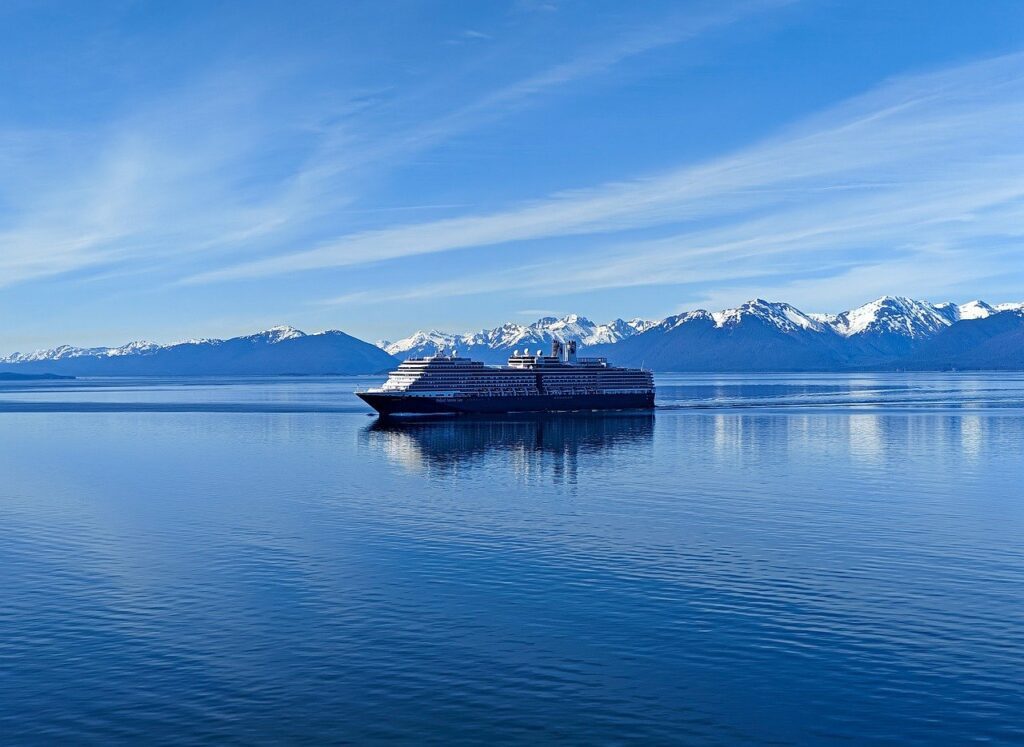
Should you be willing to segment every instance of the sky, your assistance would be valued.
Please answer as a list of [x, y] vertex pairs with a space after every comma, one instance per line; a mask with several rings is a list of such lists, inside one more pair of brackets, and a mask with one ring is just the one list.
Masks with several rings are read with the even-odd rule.
[[338, 328], [367, 340], [396, 339], [426, 327], [458, 332], [574, 312], [596, 319], [659, 318], [688, 309], [730, 307], [755, 297], [789, 302], [808, 312], [837, 312], [889, 293], [934, 301], [1024, 301], [1024, 3], [1014, 0], [971, 3], [948, 0], [683, 0], [636, 3], [558, 0], [284, 2], [9, 0], [0, 8], [0, 354], [48, 347], [234, 336], [285, 323], [310, 331]]

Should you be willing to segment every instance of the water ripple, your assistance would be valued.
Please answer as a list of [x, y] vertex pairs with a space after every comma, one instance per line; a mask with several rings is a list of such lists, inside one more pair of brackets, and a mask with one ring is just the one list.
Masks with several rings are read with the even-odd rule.
[[474, 743], [919, 744], [1024, 741], [1024, 614], [1024, 501], [1024, 417], [1014, 413], [1024, 392], [1020, 377], [873, 377], [668, 378], [661, 391], [666, 407], [656, 413], [376, 423], [350, 401], [352, 381], [77, 382], [71, 387], [4, 388], [0, 427], [0, 743]]

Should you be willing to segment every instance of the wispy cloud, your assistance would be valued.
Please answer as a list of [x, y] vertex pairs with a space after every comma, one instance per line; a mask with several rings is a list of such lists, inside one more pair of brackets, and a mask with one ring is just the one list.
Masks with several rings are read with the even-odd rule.
[[[379, 173], [402, 159], [537, 101], [544, 95], [607, 70], [646, 51], [673, 44], [788, 0], [749, 0], [705, 16], [680, 15], [602, 43], [544, 71], [496, 89], [408, 129], [378, 130], [356, 117], [364, 103], [356, 92], [337, 101], [274, 101], [296, 71], [287, 67], [273, 72], [255, 67], [218, 74], [136, 104], [133, 111], [87, 129], [47, 132], [0, 131], [0, 162], [9, 192], [0, 219], [0, 286], [82, 270], [124, 264], [126, 272], [136, 272], [138, 262], [160, 266], [199, 256], [208, 261], [256, 254], [273, 255], [324, 232], [316, 221], [328, 214], [345, 217], [343, 210], [354, 198], [358, 174]], [[485, 41], [486, 32], [466, 28], [461, 37]], [[252, 272], [240, 267], [223, 271], [223, 277]], [[381, 208], [398, 213], [421, 206]]]
[[[1019, 175], [1024, 172], [1024, 54], [1014, 54], [942, 70], [894, 79], [750, 148], [701, 164], [684, 166], [664, 174], [558, 194], [502, 212], [466, 216], [355, 233], [302, 252], [234, 266], [192, 278], [198, 282], [361, 264], [424, 254], [573, 235], [621, 236], [615, 243], [587, 252], [587, 269], [580, 274], [578, 256], [567, 257], [581, 282], [597, 287], [696, 281], [729, 270], [736, 276], [791, 269], [792, 262], [812, 256], [825, 263], [830, 253], [885, 246], [897, 256], [926, 257], [938, 247], [949, 256], [964, 257], [980, 242], [992, 243], [1020, 237], [1024, 184]], [[629, 240], [629, 230], [675, 225], [675, 234], [658, 241]], [[542, 287], [546, 282], [539, 271], [535, 282], [517, 270], [518, 287]], [[477, 287], [486, 292], [496, 284], [481, 277]], [[462, 282], [462, 293], [474, 285]]]
[[455, 37], [445, 41], [446, 44], [461, 44], [469, 42], [474, 42], [489, 41], [493, 39], [492, 35], [473, 29], [465, 29]]
[[513, 312], [519, 316], [524, 316], [534, 318], [549, 316], [559, 316], [562, 312], [550, 309], [524, 309]]
[[490, 91], [467, 103], [437, 117], [419, 122], [413, 127], [360, 144], [347, 166], [391, 161], [431, 147], [529, 106], [566, 87], [598, 76], [629, 60], [661, 48], [682, 43], [765, 12], [794, 4], [798, 0], [741, 0], [722, 4], [714, 11], [701, 13], [679, 12], [601, 42], [581, 51], [575, 51], [568, 60]]
[[[52, 131], [0, 131], [5, 177], [0, 193], [4, 209], [0, 215], [0, 286], [130, 260], [159, 263], [243, 241], [306, 217], [314, 201], [299, 195], [318, 175], [304, 170], [301, 147], [293, 154], [272, 154], [282, 161], [293, 160], [285, 178], [269, 178], [264, 145], [293, 125], [279, 118], [258, 117], [275, 82], [272, 75], [252, 76], [226, 73], [138, 105], [128, 113], [87, 129]], [[331, 207], [343, 204], [342, 195], [334, 194]]]

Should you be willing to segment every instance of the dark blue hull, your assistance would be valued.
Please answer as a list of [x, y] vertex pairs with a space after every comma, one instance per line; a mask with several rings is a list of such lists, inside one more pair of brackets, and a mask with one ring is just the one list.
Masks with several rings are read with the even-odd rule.
[[358, 396], [382, 415], [409, 414], [486, 414], [495, 413], [579, 411], [636, 409], [649, 409], [654, 407], [654, 393], [632, 394], [546, 395], [510, 397], [428, 397], [362, 392], [357, 392]]

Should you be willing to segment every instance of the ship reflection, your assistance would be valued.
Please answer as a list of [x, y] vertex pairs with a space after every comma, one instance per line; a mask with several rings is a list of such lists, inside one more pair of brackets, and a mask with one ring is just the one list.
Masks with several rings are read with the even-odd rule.
[[472, 417], [414, 418], [404, 420], [379, 419], [363, 431], [363, 441], [370, 446], [381, 450], [392, 462], [412, 471], [434, 470], [453, 471], [498, 461], [519, 475], [546, 474], [560, 480], [575, 481], [580, 459], [591, 455], [615, 453], [649, 445], [653, 438], [654, 415], [650, 413], [589, 413]]

